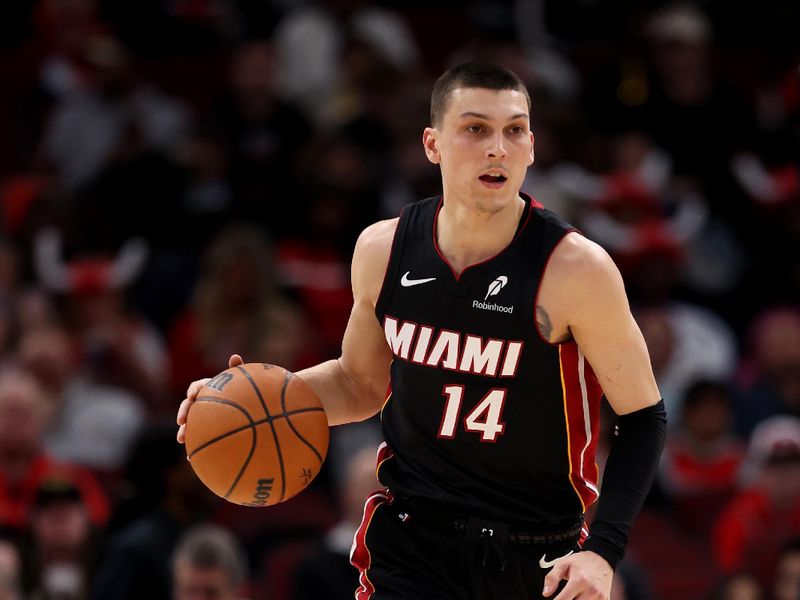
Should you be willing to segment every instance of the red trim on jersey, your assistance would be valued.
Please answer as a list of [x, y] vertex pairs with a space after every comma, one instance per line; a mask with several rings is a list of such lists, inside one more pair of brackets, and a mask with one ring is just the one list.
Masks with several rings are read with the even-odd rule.
[[[392, 393], [392, 384], [390, 379], [387, 389], [383, 404], [382, 405], [380, 411], [380, 417], [382, 421], [382, 418], [383, 410], [391, 397]], [[380, 453], [380, 448], [379, 451]]]
[[440, 258], [450, 270], [456, 281], [459, 281], [460, 275], [456, 273], [452, 266], [447, 259], [442, 253], [438, 245], [436, 232], [437, 232], [438, 215], [443, 204], [443, 196], [441, 196], [435, 212], [433, 224], [432, 237], [433, 245], [436, 252]]
[[381, 467], [383, 463], [395, 456], [392, 450], [385, 441], [380, 444], [377, 452], [376, 469], [376, 477], [380, 482], [380, 477], [379, 472]]
[[458, 275], [447, 259], [442, 253], [438, 245], [436, 233], [437, 227], [438, 217], [443, 204], [443, 195], [441, 196], [435, 212], [433, 226], [432, 235], [433, 245], [436, 252], [443, 262], [447, 265], [456, 281], [458, 282], [465, 272], [470, 269], [484, 264], [496, 258], [506, 251], [522, 233], [530, 220], [533, 208], [543, 208], [543, 206], [526, 194], [520, 192], [520, 195], [526, 197], [529, 201], [529, 206], [525, 220], [521, 227], [519, 227], [512, 240], [508, 245], [492, 256], [482, 261], [469, 265]]
[[365, 502], [362, 520], [355, 534], [350, 554], [350, 563], [359, 570], [359, 587], [355, 593], [356, 600], [368, 600], [375, 591], [374, 585], [370, 582], [367, 572], [371, 565], [371, 554], [366, 544], [366, 534], [377, 507], [391, 500], [385, 491], [373, 493]]
[[544, 205], [537, 201], [534, 197], [524, 193], [521, 193], [521, 195], [530, 199], [531, 207], [534, 208], [539, 209], [543, 209]]
[[551, 259], [556, 249], [570, 233], [578, 231], [576, 229], [572, 228], [567, 230], [558, 242], [552, 248], [545, 262], [544, 268], [542, 269], [534, 301], [533, 310], [533, 314], [534, 328], [541, 340], [548, 345], [553, 346], [557, 346], [560, 344], [551, 342], [544, 337], [539, 329], [537, 316], [536, 313], [536, 307], [540, 304], [538, 302], [543, 280]]
[[598, 470], [595, 461], [595, 455], [598, 437], [600, 401], [602, 391], [591, 367], [574, 342], [568, 342], [559, 346], [564, 401], [565, 419], [567, 429], [568, 455], [570, 468], [569, 479], [572, 486], [579, 498], [584, 511], [597, 499]]

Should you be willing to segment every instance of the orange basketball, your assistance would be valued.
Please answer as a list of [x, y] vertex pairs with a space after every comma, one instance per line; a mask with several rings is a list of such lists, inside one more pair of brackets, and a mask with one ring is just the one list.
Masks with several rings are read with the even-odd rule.
[[279, 366], [260, 363], [249, 363], [225, 370], [208, 382], [200, 391], [187, 416], [185, 446], [194, 471], [205, 485], [216, 494], [234, 503], [250, 506], [268, 506], [287, 500], [302, 491], [319, 473], [328, 449], [329, 429], [326, 416], [318, 397], [301, 379]]

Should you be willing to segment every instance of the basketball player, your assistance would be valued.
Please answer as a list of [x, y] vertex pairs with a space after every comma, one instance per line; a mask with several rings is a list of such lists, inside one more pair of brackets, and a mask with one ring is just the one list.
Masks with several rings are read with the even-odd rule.
[[[370, 225], [358, 239], [352, 261], [353, 306], [340, 357], [298, 373], [319, 395], [332, 425], [364, 420], [380, 410], [385, 440], [379, 451], [378, 476], [386, 488], [367, 499], [363, 521], [355, 537], [350, 560], [361, 571], [357, 599], [523, 599], [553, 597], [562, 600], [609, 599], [613, 569], [622, 558], [631, 524], [651, 483], [663, 443], [666, 419], [643, 338], [630, 312], [620, 274], [607, 253], [520, 191], [526, 170], [535, 158], [528, 92], [515, 74], [494, 65], [466, 64], [446, 72], [434, 85], [430, 123], [422, 139], [427, 158], [441, 168], [443, 195], [407, 206], [399, 218]], [[595, 464], [600, 398], [603, 392], [619, 417], [619, 431], [605, 469], [602, 497], [588, 538], [582, 515], [598, 497], [598, 472]], [[206, 379], [192, 383], [178, 414], [180, 441], [188, 408]]]

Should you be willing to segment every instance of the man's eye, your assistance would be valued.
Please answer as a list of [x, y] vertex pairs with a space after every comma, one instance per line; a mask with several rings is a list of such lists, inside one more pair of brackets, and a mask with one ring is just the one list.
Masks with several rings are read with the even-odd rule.
[[514, 126], [509, 129], [510, 133], [515, 134], [515, 135], [523, 133], [523, 128], [520, 126]]
[[482, 131], [482, 127], [479, 125], [472, 125], [468, 126], [467, 130], [472, 133], [478, 133]]

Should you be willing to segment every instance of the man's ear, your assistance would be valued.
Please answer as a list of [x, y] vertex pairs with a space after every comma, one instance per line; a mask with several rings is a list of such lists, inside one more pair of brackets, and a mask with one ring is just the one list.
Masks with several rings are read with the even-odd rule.
[[533, 132], [530, 132], [530, 135], [531, 147], [529, 159], [528, 166], [530, 166], [534, 163], [535, 155], [535, 150], [534, 152], [535, 144], [534, 145], [535, 138]]
[[426, 127], [423, 133], [422, 139], [424, 150], [429, 161], [434, 164], [440, 164], [440, 158], [437, 135], [438, 135], [438, 130], [431, 127]]

